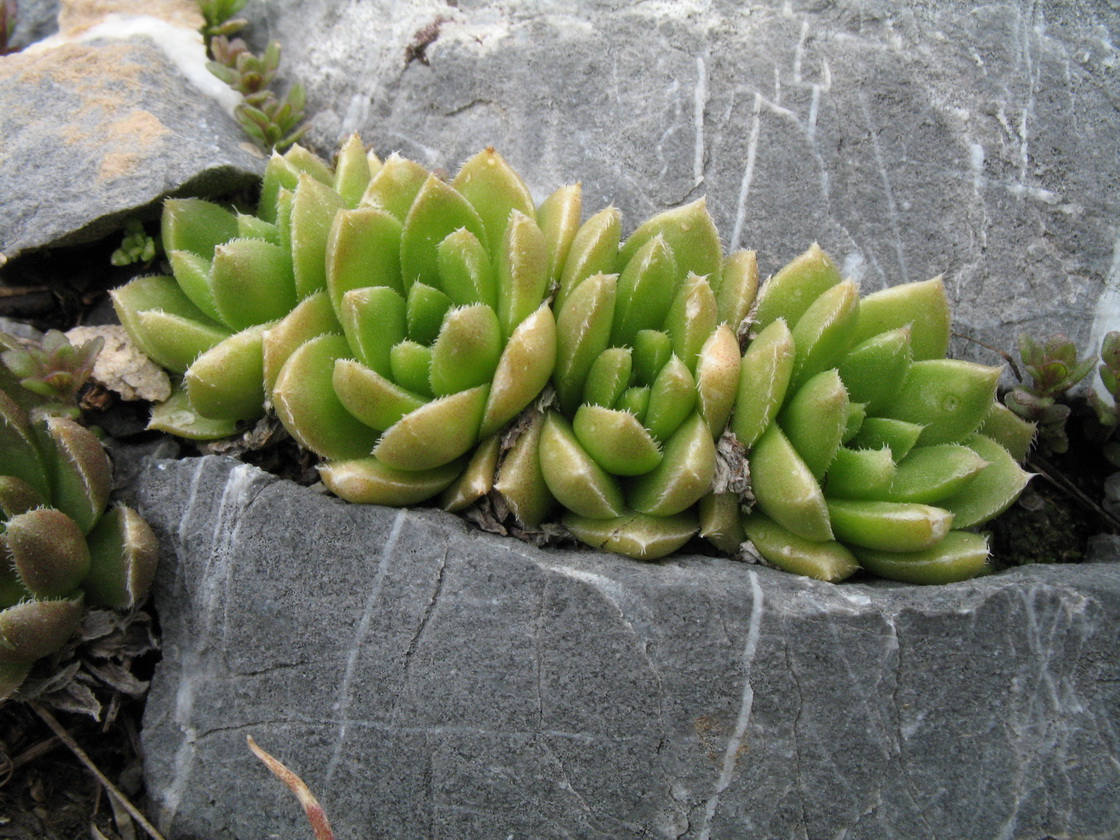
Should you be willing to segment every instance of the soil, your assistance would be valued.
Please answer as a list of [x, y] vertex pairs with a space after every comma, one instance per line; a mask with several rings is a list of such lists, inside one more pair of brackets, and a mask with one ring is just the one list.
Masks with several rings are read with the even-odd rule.
[[[121, 840], [144, 836], [124, 813], [118, 819], [99, 782], [26, 703], [8, 702], [0, 704], [0, 840], [86, 840], [102, 836], [108, 840]], [[111, 724], [99, 723], [86, 716], [57, 714], [59, 721], [104, 774], [133, 802], [142, 800], [143, 787], [138, 735], [142, 710], [141, 702], [126, 702]]]

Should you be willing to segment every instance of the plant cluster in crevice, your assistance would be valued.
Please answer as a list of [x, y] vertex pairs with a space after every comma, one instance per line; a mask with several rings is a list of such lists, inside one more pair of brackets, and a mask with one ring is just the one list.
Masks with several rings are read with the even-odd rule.
[[759, 287], [754, 252], [725, 253], [703, 200], [653, 216], [623, 238], [620, 213], [609, 207], [585, 219], [579, 185], [562, 187], [537, 206], [519, 175], [491, 148], [469, 159], [449, 181], [395, 154], [383, 162], [351, 136], [332, 167], [298, 145], [270, 158], [254, 215], [193, 198], [166, 202], [161, 236], [172, 274], [137, 278], [112, 294], [118, 315], [140, 350], [178, 377], [174, 396], [153, 410], [152, 427], [196, 440], [225, 437], [273, 412], [289, 434], [320, 459], [319, 475], [329, 490], [349, 501], [407, 506], [433, 499], [492, 527], [543, 539], [560, 529], [592, 546], [642, 558], [664, 557], [700, 533], [721, 551], [735, 555], [749, 540], [755, 557], [792, 571], [837, 581], [862, 568], [904, 581], [935, 582], [967, 578], [988, 570], [988, 544], [979, 527], [1013, 503], [1029, 477], [1016, 463], [1026, 454], [1035, 427], [995, 400], [999, 369], [945, 358], [951, 321], [942, 281], [911, 283], [863, 297], [816, 245]]
[[296, 83], [282, 96], [272, 89], [280, 65], [281, 49], [278, 42], [270, 41], [261, 55], [254, 53], [243, 39], [234, 37], [249, 24], [246, 19], [235, 17], [246, 5], [247, 0], [197, 0], [205, 22], [201, 30], [209, 59], [207, 66], [210, 71], [242, 96], [243, 100], [235, 109], [234, 116], [246, 134], [266, 150], [284, 150], [298, 141], [310, 127], [302, 124], [304, 118], [305, 92], [302, 84]]
[[[1018, 340], [1023, 372], [1011, 356], [1004, 354], [1019, 382], [1002, 399], [1017, 415], [1038, 424], [1039, 436], [1024, 465], [1038, 476], [1013, 508], [993, 523], [993, 546], [1004, 563], [1079, 562], [1086, 555], [1088, 536], [1102, 532], [1120, 533], [1120, 448], [1114, 438], [1120, 417], [1115, 400], [1120, 394], [1120, 332], [1109, 332], [1103, 339], [1099, 357], [1091, 351], [1083, 359], [1071, 338], [1058, 332], [1041, 341], [1022, 334]], [[1072, 392], [1092, 374], [1096, 365], [1100, 380], [1080, 396]]]
[[[101, 706], [90, 686], [106, 684], [133, 694], [143, 689], [130, 677], [127, 661], [150, 647], [150, 634], [141, 632], [148, 642], [139, 643], [132, 632], [144, 618], [136, 613], [153, 581], [157, 554], [156, 538], [142, 518], [126, 505], [109, 505], [113, 469], [98, 437], [78, 422], [77, 396], [90, 371], [98, 346], [73, 347], [61, 333], [49, 333], [38, 347], [0, 333], [0, 344], [6, 347], [0, 365], [0, 551], [5, 561], [0, 567], [0, 701], [20, 690], [22, 698], [39, 697], [62, 707], [98, 715]], [[39, 660], [47, 661], [42, 675], [28, 679]]]

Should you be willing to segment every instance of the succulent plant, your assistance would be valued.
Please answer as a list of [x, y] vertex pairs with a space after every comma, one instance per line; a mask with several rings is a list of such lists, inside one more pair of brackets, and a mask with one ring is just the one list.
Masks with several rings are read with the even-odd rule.
[[164, 206], [161, 237], [173, 275], [138, 278], [111, 293], [115, 309], [134, 343], [152, 360], [182, 377], [180, 388], [153, 415], [153, 427], [190, 438], [209, 439], [232, 435], [239, 420], [253, 420], [265, 412], [265, 397], [262, 347], [264, 331], [292, 311], [302, 299], [326, 288], [324, 258], [331, 221], [338, 210], [356, 205], [372, 175], [382, 164], [354, 138], [342, 150], [334, 173], [317, 157], [296, 145], [283, 156], [275, 153], [267, 166], [257, 216], [239, 213], [200, 199], [169, 199]]
[[46, 414], [35, 420], [4, 391], [0, 389], [0, 546], [5, 562], [0, 565], [0, 701], [10, 696], [21, 684], [35, 660], [54, 653], [68, 641], [90, 604], [130, 610], [145, 598], [153, 577], [157, 554], [155, 536], [137, 513], [120, 504], [107, 509], [111, 474], [110, 464], [97, 437], [73, 420]]
[[80, 392], [92, 373], [94, 364], [104, 342], [100, 337], [75, 348], [64, 334], [56, 330], [49, 330], [38, 343], [20, 342], [11, 336], [0, 332], [0, 348], [5, 348], [0, 355], [4, 370], [0, 370], [0, 384], [22, 407], [77, 419], [80, 413], [78, 402]]
[[134, 218], [128, 220], [125, 225], [121, 246], [109, 257], [111, 264], [118, 267], [130, 265], [137, 263], [149, 264], [155, 259], [161, 248], [158, 238], [154, 238], [147, 233], [139, 220]]
[[1062, 333], [1055, 333], [1042, 344], [1026, 334], [1020, 334], [1018, 340], [1020, 355], [1031, 382], [1018, 384], [1005, 395], [1004, 402], [1015, 414], [1038, 426], [1038, 444], [1043, 454], [1064, 453], [1069, 448], [1066, 426], [1071, 410], [1061, 399], [1093, 370], [1097, 360], [1095, 354], [1078, 361], [1075, 343]]
[[836, 581], [863, 568], [877, 575], [917, 583], [956, 581], [987, 571], [987, 538], [973, 530], [1011, 505], [1029, 479], [1007, 447], [1024, 452], [1034, 429], [994, 402], [1000, 369], [944, 358], [950, 337], [949, 309], [941, 278], [892, 287], [860, 299], [854, 283], [842, 280], [833, 262], [816, 245], [764, 284], [754, 316], [757, 333], [743, 357], [739, 390], [730, 428], [747, 449], [755, 507], [741, 522], [757, 553], [778, 568]]
[[557, 503], [564, 509], [562, 522], [573, 535], [590, 545], [644, 559], [664, 556], [687, 542], [699, 529], [695, 504], [711, 490], [717, 469], [717, 441], [724, 432], [735, 398], [739, 374], [739, 327], [750, 308], [758, 282], [754, 252], [741, 252], [724, 260], [718, 234], [702, 200], [648, 219], [620, 246], [621, 217], [613, 207], [593, 215], [575, 234], [559, 278], [553, 305], [557, 313], [557, 361], [552, 380], [556, 398], [529, 422], [524, 441], [518, 441], [502, 463], [495, 488], [522, 527], [535, 528]]
[[758, 279], [754, 252], [725, 255], [703, 200], [649, 218], [623, 242], [618, 211], [607, 207], [582, 224], [580, 187], [561, 187], [537, 208], [520, 176], [491, 148], [477, 154], [449, 182], [398, 155], [381, 162], [352, 136], [331, 168], [298, 145], [269, 161], [255, 217], [189, 198], [166, 203], [162, 234], [174, 277], [141, 278], [113, 293], [120, 320], [147, 355], [182, 376], [182, 389], [153, 413], [153, 427], [195, 437], [217, 437], [271, 407], [294, 439], [320, 457], [320, 477], [332, 492], [352, 502], [409, 505], [435, 497], [450, 511], [481, 503], [525, 533], [558, 519], [584, 543], [637, 557], [663, 557], [699, 533], [729, 554], [750, 538], [759, 554], [780, 567], [837, 580], [859, 569], [916, 581], [957, 579], [984, 571], [988, 544], [974, 529], [1012, 503], [1029, 477], [1020, 467], [1035, 428], [993, 399], [1000, 369], [946, 359], [950, 315], [941, 279], [891, 288], [864, 298], [816, 245], [773, 277], [756, 303]]
[[364, 189], [357, 207], [336, 213], [319, 264], [325, 271], [325, 290], [310, 296], [264, 337], [265, 380], [281, 422], [298, 441], [327, 460], [319, 469], [324, 483], [339, 496], [354, 501], [401, 505], [425, 500], [453, 484], [480, 448], [471, 476], [498, 447], [498, 433], [542, 392], [556, 360], [556, 325], [545, 297], [564, 257], [579, 215], [579, 189], [562, 187], [537, 210], [523, 181], [492, 148], [469, 159], [450, 184], [399, 156], [390, 157]]
[[243, 19], [234, 17], [247, 5], [247, 0], [198, 0], [198, 5], [204, 19], [204, 25], [201, 30], [208, 47], [214, 38], [222, 36], [227, 37], [235, 34], [245, 27], [248, 22]]

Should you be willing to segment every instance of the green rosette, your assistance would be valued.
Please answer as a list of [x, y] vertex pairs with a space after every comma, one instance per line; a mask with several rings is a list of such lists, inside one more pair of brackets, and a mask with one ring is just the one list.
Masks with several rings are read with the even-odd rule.
[[[1013, 503], [1029, 479], [1007, 448], [1023, 453], [1032, 429], [1007, 416], [995, 399], [1001, 369], [945, 358], [950, 336], [949, 308], [942, 279], [900, 285], [861, 298], [853, 282], [843, 280], [832, 261], [815, 245], [764, 284], [755, 315], [755, 337], [742, 357], [740, 386], [730, 427], [747, 450], [754, 509], [740, 521], [756, 552], [776, 567], [826, 580], [841, 580], [861, 568], [881, 576], [917, 583], [955, 582], [988, 571], [986, 539], [975, 530]], [[729, 520], [739, 513], [728, 507], [719, 515]]]
[[588, 545], [646, 560], [661, 557], [679, 548], [698, 532], [697, 503], [713, 491], [718, 457], [716, 444], [726, 427], [736, 395], [740, 363], [738, 330], [754, 299], [758, 279], [753, 253], [743, 252], [725, 260], [714, 225], [702, 200], [648, 219], [622, 243], [620, 214], [611, 207], [591, 217], [576, 232], [556, 289], [557, 361], [552, 380], [556, 398], [541, 410], [534, 438], [537, 458], [507, 458], [500, 469], [499, 489], [512, 510], [532, 512], [518, 517], [521, 527], [535, 528], [539, 514], [558, 505], [567, 530]]
[[74, 421], [49, 415], [35, 419], [4, 391], [0, 390], [0, 550], [6, 562], [0, 564], [0, 700], [6, 699], [20, 686], [36, 660], [57, 652], [72, 636], [89, 605], [131, 609], [143, 601], [153, 580], [157, 555], [156, 537], [140, 517], [124, 505], [106, 511], [112, 476], [109, 461], [97, 437]]

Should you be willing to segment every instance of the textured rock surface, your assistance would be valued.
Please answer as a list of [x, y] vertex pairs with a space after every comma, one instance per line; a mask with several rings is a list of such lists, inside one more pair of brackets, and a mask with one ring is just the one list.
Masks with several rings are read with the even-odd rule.
[[307, 835], [295, 802], [246, 750], [246, 734], [294, 767], [320, 796], [341, 838], [792, 838], [1021, 838], [1116, 836], [1120, 829], [1120, 630], [1120, 564], [1036, 567], [932, 590], [879, 583], [830, 586], [759, 568], [694, 556], [651, 565], [587, 552], [543, 551], [471, 530], [447, 514], [346, 505], [228, 460], [212, 458], [151, 464], [136, 485], [136, 501], [162, 541], [164, 554], [157, 591], [165, 647], [147, 708], [144, 736], [148, 789], [170, 838], [208, 840]]
[[[764, 273], [776, 269], [817, 239], [868, 290], [945, 273], [962, 333], [1009, 348], [1021, 328], [1047, 335], [1059, 326], [1083, 342], [1094, 328], [1120, 327], [1120, 166], [1115, 139], [1120, 133], [1120, 10], [1106, 0], [986, 4], [937, 0], [903, 4], [861, 0], [708, 1], [624, 3], [583, 0], [335, 3], [324, 0], [271, 0], [249, 6], [255, 32], [284, 42], [286, 75], [304, 81], [324, 149], [345, 133], [360, 129], [367, 142], [452, 170], [485, 144], [494, 144], [525, 176], [539, 199], [560, 184], [582, 179], [589, 208], [616, 203], [631, 227], [647, 215], [705, 193], [727, 246], [757, 248]], [[961, 341], [954, 352], [997, 364], [997, 356]]]
[[263, 169], [264, 157], [248, 143], [227, 110], [237, 98], [205, 69], [197, 8], [187, 0], [142, 4], [116, 0], [102, 3], [62, 3], [62, 32], [21, 52], [0, 59], [0, 188], [4, 212], [0, 216], [0, 256], [10, 259], [27, 249], [89, 241], [114, 231], [128, 216], [155, 216], [159, 199], [171, 193], [227, 194], [255, 181]]

